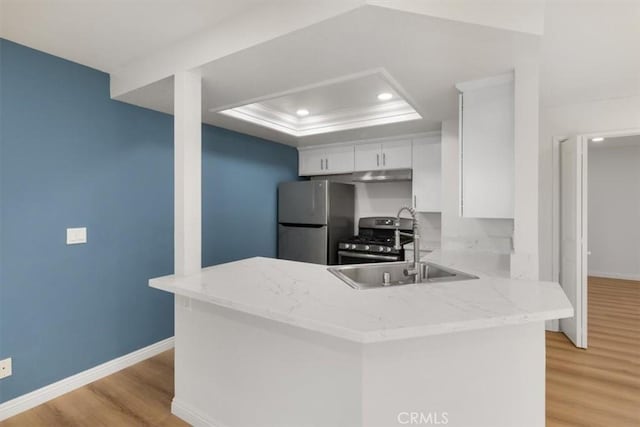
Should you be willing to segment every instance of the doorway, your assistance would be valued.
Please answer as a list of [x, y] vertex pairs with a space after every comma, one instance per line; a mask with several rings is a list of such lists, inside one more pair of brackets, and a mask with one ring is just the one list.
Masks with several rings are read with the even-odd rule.
[[574, 307], [574, 317], [559, 321], [559, 328], [577, 347], [587, 348], [588, 337], [587, 306], [589, 276], [640, 280], [640, 229], [637, 225], [640, 219], [640, 139], [640, 130], [581, 135], [568, 138], [557, 138], [560, 156], [559, 191], [559, 281]]

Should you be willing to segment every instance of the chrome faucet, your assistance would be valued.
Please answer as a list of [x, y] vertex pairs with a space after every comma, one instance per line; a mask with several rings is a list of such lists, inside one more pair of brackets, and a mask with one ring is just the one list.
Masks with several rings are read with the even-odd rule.
[[[420, 242], [419, 223], [417, 218], [415, 209], [405, 206], [398, 211], [395, 223], [395, 243], [394, 248], [398, 250], [402, 249], [400, 242], [400, 236], [403, 235], [413, 237], [413, 266], [411, 269], [407, 268], [403, 273], [407, 276], [413, 276], [415, 284], [421, 282], [425, 277], [427, 273], [424, 271], [420, 261]], [[406, 210], [411, 215], [413, 222], [413, 234], [405, 233], [400, 231], [400, 214]]]

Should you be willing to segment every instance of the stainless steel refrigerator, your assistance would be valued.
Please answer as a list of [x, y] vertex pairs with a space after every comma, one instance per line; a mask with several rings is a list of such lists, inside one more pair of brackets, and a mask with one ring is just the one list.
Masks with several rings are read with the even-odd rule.
[[355, 188], [352, 184], [338, 183], [325, 180], [312, 180], [281, 183], [278, 190], [278, 257], [282, 259], [329, 265], [337, 264], [338, 241], [352, 236], [354, 231], [355, 195]]

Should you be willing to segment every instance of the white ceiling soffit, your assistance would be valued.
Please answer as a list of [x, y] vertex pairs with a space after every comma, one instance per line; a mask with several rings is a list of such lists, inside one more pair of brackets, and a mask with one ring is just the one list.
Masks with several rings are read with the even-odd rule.
[[384, 7], [393, 9], [474, 24], [538, 35], [542, 35], [544, 31], [544, 14], [546, 0], [414, 0], [368, 0], [367, 4], [374, 6]]
[[[391, 136], [440, 129], [440, 121], [457, 116], [457, 94], [455, 83], [500, 74], [511, 70], [519, 57], [537, 57], [539, 50], [539, 36], [468, 24], [389, 9], [366, 6], [284, 36], [214, 61], [203, 67], [203, 122], [293, 145], [304, 145]], [[309, 87], [321, 82], [384, 67], [410, 98], [410, 102], [422, 119], [387, 125], [297, 137], [212, 112], [269, 98], [296, 88]], [[121, 100], [171, 113], [173, 107], [171, 79], [124, 95]]]
[[196, 68], [226, 56], [309, 26], [356, 8], [364, 4], [364, 0], [271, 0], [258, 3], [253, 7], [231, 19], [226, 20], [204, 30], [192, 37], [184, 39], [132, 61], [111, 74], [111, 96], [117, 99], [128, 92], [173, 75], [177, 71]]
[[385, 70], [378, 70], [345, 77], [293, 90], [266, 99], [256, 100], [249, 103], [215, 112], [279, 131], [297, 137], [307, 136], [352, 129], [389, 124], [421, 119], [421, 117], [406, 99], [407, 95]]
[[234, 18], [221, 21], [208, 29], [132, 61], [112, 73], [111, 96], [117, 98], [125, 93], [173, 75], [176, 71], [195, 68], [225, 56], [307, 27], [367, 5], [376, 6], [433, 17], [540, 35], [543, 27], [544, 0], [458, 0], [454, 2], [438, 0], [322, 0], [273, 0], [260, 2], [253, 0], [255, 4]]

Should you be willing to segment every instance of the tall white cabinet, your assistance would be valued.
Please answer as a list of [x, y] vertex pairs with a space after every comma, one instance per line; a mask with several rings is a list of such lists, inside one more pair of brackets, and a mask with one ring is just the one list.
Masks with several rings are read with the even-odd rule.
[[460, 153], [461, 179], [460, 198], [461, 202], [460, 211], [462, 216], [473, 218], [514, 218], [514, 83], [513, 72], [489, 78], [457, 84], [456, 86], [460, 92]]

